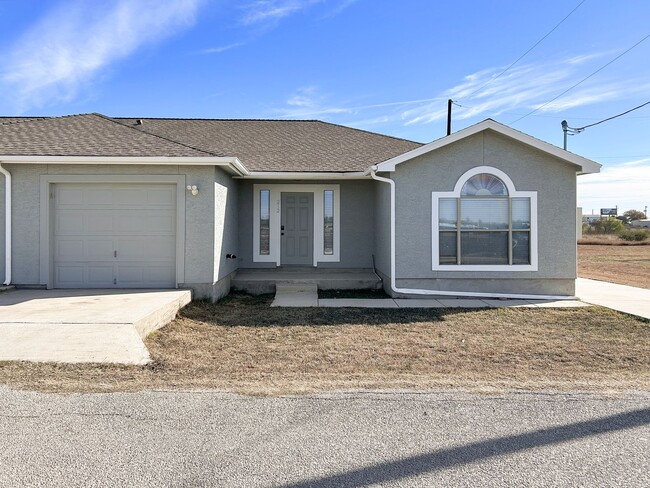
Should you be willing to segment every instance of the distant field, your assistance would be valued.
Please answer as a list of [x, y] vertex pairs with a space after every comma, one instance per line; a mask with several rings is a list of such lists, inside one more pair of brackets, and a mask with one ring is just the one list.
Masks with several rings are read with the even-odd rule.
[[591, 245], [578, 244], [578, 256], [579, 260], [578, 275], [585, 278], [608, 281], [615, 283], [646, 288], [650, 289], [650, 245]]

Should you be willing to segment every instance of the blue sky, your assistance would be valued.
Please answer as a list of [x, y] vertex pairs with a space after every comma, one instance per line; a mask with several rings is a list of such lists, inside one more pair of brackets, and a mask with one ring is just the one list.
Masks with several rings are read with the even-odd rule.
[[[562, 145], [561, 120], [566, 119], [572, 127], [582, 127], [650, 100], [650, 38], [613, 62], [615, 58], [650, 34], [650, 3], [646, 0], [483, 1], [271, 0], [230, 1], [226, 0], [49, 0], [0, 0], [0, 115], [58, 115], [93, 112], [116, 116], [231, 118], [297, 118], [318, 119], [425, 142], [445, 135], [446, 99], [453, 98], [460, 106], [454, 106], [453, 129], [457, 130], [489, 117], [556, 145]], [[625, 116], [589, 129], [569, 139], [569, 150], [604, 164], [602, 174], [580, 177], [578, 201], [585, 211], [618, 205], [621, 211], [650, 205], [650, 105]], [[575, 8], [579, 7], [543, 41], [502, 75], [503, 71], [545, 35]], [[611, 64], [559, 98], [554, 98], [610, 62]]]

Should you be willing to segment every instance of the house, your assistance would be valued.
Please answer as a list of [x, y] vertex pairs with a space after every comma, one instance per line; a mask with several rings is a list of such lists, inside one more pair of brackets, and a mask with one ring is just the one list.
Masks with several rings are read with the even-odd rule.
[[508, 296], [573, 296], [576, 273], [576, 176], [599, 171], [600, 165], [489, 119], [428, 144], [414, 142], [319, 121], [110, 118], [96, 113], [60, 117], [0, 118], [0, 224], [5, 230], [0, 239], [0, 277], [17, 286], [57, 288], [193, 288], [196, 297], [218, 298], [230, 292], [233, 277], [250, 270], [343, 273], [350, 270], [365, 270], [381, 278], [384, 289], [393, 296], [449, 295]]

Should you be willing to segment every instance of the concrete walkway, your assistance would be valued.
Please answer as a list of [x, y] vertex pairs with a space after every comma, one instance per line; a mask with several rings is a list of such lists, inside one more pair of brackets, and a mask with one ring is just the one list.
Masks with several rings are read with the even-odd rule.
[[576, 279], [576, 295], [585, 302], [606, 307], [622, 312], [642, 317], [646, 319], [650, 319], [650, 289], [646, 289], [583, 278]]
[[301, 284], [287, 285], [277, 284], [275, 298], [271, 305], [273, 307], [315, 307], [338, 308], [352, 307], [359, 308], [476, 308], [521, 307], [541, 307], [554, 308], [583, 307], [589, 305], [577, 300], [513, 300], [466, 298], [436, 298], [402, 299], [384, 298], [318, 299], [317, 284]]
[[17, 360], [72, 363], [93, 362], [131, 364], [145, 364], [151, 361], [143, 340], [149, 333], [169, 323], [175, 316], [179, 309], [191, 301], [191, 292], [187, 290], [15, 290], [0, 293], [0, 361]]

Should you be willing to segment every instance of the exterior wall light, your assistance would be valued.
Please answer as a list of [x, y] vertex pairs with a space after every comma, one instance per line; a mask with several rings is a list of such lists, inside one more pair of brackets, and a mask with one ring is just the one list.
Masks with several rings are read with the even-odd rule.
[[187, 185], [187, 190], [191, 192], [193, 196], [194, 196], [198, 195], [199, 191], [197, 186], [195, 185]]

